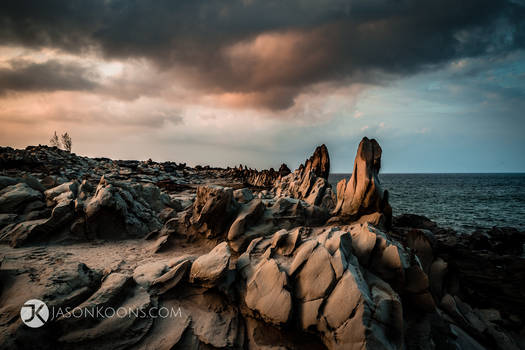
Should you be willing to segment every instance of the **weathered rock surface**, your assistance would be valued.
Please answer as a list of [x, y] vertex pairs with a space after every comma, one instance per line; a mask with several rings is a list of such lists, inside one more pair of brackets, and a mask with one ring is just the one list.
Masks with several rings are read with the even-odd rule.
[[187, 277], [189, 271], [192, 264], [191, 259], [185, 259], [178, 263], [167, 272], [153, 280], [150, 284], [154, 294], [163, 294], [174, 288], [182, 281]]
[[232, 241], [242, 239], [248, 227], [253, 226], [258, 222], [263, 215], [265, 210], [265, 206], [261, 199], [256, 199], [251, 201], [248, 205], [244, 206], [235, 220], [230, 227], [227, 236], [227, 240]]
[[245, 166], [239, 165], [239, 167], [231, 169], [228, 173], [232, 178], [239, 181], [244, 185], [259, 188], [270, 188], [274, 186], [275, 181], [287, 175], [291, 172], [287, 165], [283, 163], [280, 167], [278, 171], [276, 171], [272, 168], [266, 170], [258, 171], [254, 169], [249, 169]]
[[197, 197], [192, 210], [192, 215], [190, 219], [190, 223], [195, 230], [209, 238], [215, 237], [225, 233], [229, 226], [237, 210], [236, 203], [233, 198], [233, 189], [216, 186], [200, 186], [197, 190]]
[[140, 237], [155, 229], [159, 229], [161, 225], [154, 212], [150, 207], [147, 201], [142, 198], [135, 188], [124, 183], [112, 182], [102, 178], [96, 189], [95, 193], [85, 205], [85, 216], [88, 229], [87, 236], [92, 235], [99, 238], [108, 238], [112, 239], [130, 236]]
[[73, 220], [75, 213], [74, 203], [70, 198], [62, 201], [54, 207], [51, 213], [51, 217], [47, 219], [40, 219], [21, 222], [13, 227], [7, 227], [3, 230], [1, 232], [0, 240], [9, 242], [11, 246], [18, 247], [24, 244], [46, 240], [50, 237], [59, 233], [69, 223]]
[[225, 275], [229, 265], [231, 253], [229, 248], [226, 242], [223, 242], [215, 247], [211, 252], [196, 259], [191, 266], [190, 277], [190, 282], [195, 282], [207, 286], [214, 286], [221, 282]]
[[[0, 343], [4, 349], [15, 349], [20, 348], [29, 349], [35, 346], [39, 348], [51, 348], [54, 341], [51, 328], [45, 328], [32, 329], [24, 325], [20, 317], [20, 308], [28, 299], [38, 299], [44, 301], [49, 308], [69, 307], [76, 306], [97, 290], [100, 285], [101, 274], [97, 271], [92, 270], [82, 263], [74, 263], [63, 266], [57, 266], [53, 269], [39, 271], [39, 279], [32, 278], [31, 273], [23, 269], [7, 270], [1, 270], [2, 284], [0, 310]], [[35, 341], [35, 336], [40, 340]]]
[[245, 302], [249, 309], [256, 310], [265, 321], [277, 325], [287, 323], [291, 316], [292, 306], [292, 301], [291, 294], [288, 290], [288, 282], [286, 273], [280, 270], [275, 260], [271, 259], [259, 264], [252, 278], [248, 281]]
[[[523, 327], [525, 323], [523, 247], [525, 234], [509, 228], [496, 228], [461, 236], [422, 217], [407, 214], [390, 220], [388, 194], [382, 191], [378, 180], [381, 150], [377, 142], [365, 138], [360, 144], [351, 179], [338, 187], [337, 205], [327, 180], [330, 164], [326, 146], [318, 147], [312, 157], [292, 174], [284, 166], [278, 171], [254, 171], [247, 169], [188, 168], [184, 164], [92, 159], [41, 146], [20, 151], [1, 149], [0, 166], [0, 195], [6, 205], [0, 209], [0, 240], [20, 248], [0, 247], [6, 258], [0, 260], [0, 343], [2, 348], [63, 348], [218, 349], [523, 349]], [[19, 318], [20, 306], [29, 298], [40, 298], [53, 307], [67, 307], [77, 313], [109, 308], [121, 310], [119, 315], [73, 318], [61, 315], [37, 330], [24, 326]], [[165, 308], [169, 317], [156, 317], [152, 312]], [[32, 247], [43, 242], [53, 244]]]
[[328, 209], [309, 204], [301, 200], [285, 197], [274, 199], [265, 199], [255, 198], [245, 201], [245, 195], [237, 195], [243, 202], [237, 202], [233, 195], [234, 191], [228, 188], [214, 185], [210, 186], [198, 186], [197, 195], [194, 205], [182, 212], [180, 216], [166, 221], [161, 230], [154, 249], [160, 249], [177, 236], [186, 237], [191, 240], [196, 240], [204, 238], [213, 239], [227, 239], [231, 249], [236, 252], [240, 252], [247, 247], [252, 240], [258, 237], [272, 234], [280, 229], [288, 229], [301, 225], [322, 225], [328, 217]]
[[[272, 237], [255, 240], [239, 259], [237, 267], [246, 282], [244, 289], [246, 306], [252, 311], [250, 315], [276, 325], [283, 325], [318, 335], [326, 347], [340, 349], [365, 348], [400, 348], [403, 343], [402, 310], [400, 297], [388, 284], [376, 277], [373, 283], [367, 280], [361, 272], [364, 268], [353, 253], [352, 243], [354, 238], [348, 229], [335, 227], [331, 228], [307, 229], [301, 232], [302, 242], [293, 251], [291, 255], [283, 255], [287, 250], [279, 252], [276, 248], [279, 241], [285, 241], [286, 235], [295, 236], [298, 230], [287, 232], [279, 231]], [[394, 319], [398, 326], [397, 333], [391, 333], [385, 324]], [[289, 324], [290, 312], [298, 317], [297, 323]], [[358, 236], [362, 231], [353, 234]], [[293, 301], [290, 305], [289, 296]]]
[[292, 173], [279, 179], [272, 190], [277, 197], [289, 197], [303, 200], [312, 205], [322, 206], [329, 209], [333, 209], [334, 201], [331, 185], [327, 182], [330, 168], [330, 161], [328, 151], [325, 144], [316, 148], [313, 155], [302, 165]]
[[8, 186], [0, 190], [0, 213], [15, 213], [19, 212], [24, 209], [25, 205], [33, 201], [41, 200], [43, 197], [42, 193], [32, 188], [28, 185], [24, 183], [19, 183], [15, 185]]
[[366, 137], [360, 142], [354, 164], [352, 176], [348, 182], [345, 178], [339, 182], [337, 186], [337, 204], [332, 215], [340, 217], [340, 220], [356, 220], [365, 215], [377, 213], [384, 215], [384, 220], [382, 223], [380, 217], [374, 217], [375, 224], [383, 224], [388, 228], [391, 224], [392, 215], [390, 206], [388, 203], [388, 191], [382, 189], [379, 180], [378, 175], [381, 165], [381, 148], [375, 139], [370, 140]]

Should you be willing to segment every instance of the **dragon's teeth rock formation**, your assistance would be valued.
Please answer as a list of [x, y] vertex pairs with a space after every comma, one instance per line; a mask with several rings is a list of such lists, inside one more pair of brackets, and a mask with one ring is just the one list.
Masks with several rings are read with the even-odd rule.
[[275, 181], [287, 175], [291, 172], [287, 165], [283, 163], [280, 167], [278, 171], [276, 171], [272, 168], [266, 170], [258, 171], [253, 169], [249, 169], [245, 166], [239, 165], [239, 167], [229, 170], [228, 175], [234, 179], [241, 181], [244, 185], [259, 188], [271, 188], [274, 184]]
[[300, 199], [310, 204], [332, 209], [334, 204], [334, 197], [331, 186], [328, 182], [328, 178], [330, 169], [330, 159], [326, 146], [323, 144], [317, 148], [308, 160], [292, 173], [277, 180], [272, 191], [278, 197], [290, 197]]
[[[5, 176], [0, 176], [0, 240], [18, 248], [0, 247], [6, 258], [0, 259], [0, 348], [5, 349], [54, 348], [79, 349], [284, 349], [524, 349], [525, 299], [523, 250], [525, 233], [506, 228], [460, 236], [422, 217], [407, 214], [394, 219], [390, 230], [391, 211], [387, 192], [381, 190], [378, 178], [382, 151], [376, 141], [364, 138], [359, 146], [351, 180], [339, 183], [336, 199], [328, 180], [330, 162], [326, 146], [318, 147], [311, 158], [290, 175], [284, 166], [278, 172], [187, 167], [164, 163], [82, 158], [47, 147], [31, 147], [24, 151], [5, 150], [0, 157]], [[126, 312], [120, 316], [56, 317], [37, 330], [26, 327], [19, 316], [21, 304], [36, 297], [54, 308], [69, 308], [77, 312], [111, 307]], [[240, 170], [257, 184], [247, 188], [231, 179]], [[168, 317], [155, 317], [150, 313], [163, 307], [178, 311]]]
[[354, 221], [364, 216], [363, 221], [370, 221], [376, 224], [381, 224], [388, 228], [391, 224], [392, 216], [391, 208], [388, 202], [388, 191], [382, 189], [378, 176], [381, 165], [381, 156], [382, 152], [381, 148], [375, 139], [371, 140], [365, 137], [360, 142], [354, 164], [352, 175], [349, 181], [345, 179], [341, 180], [337, 185], [337, 204], [332, 214], [341, 220], [350, 221]]

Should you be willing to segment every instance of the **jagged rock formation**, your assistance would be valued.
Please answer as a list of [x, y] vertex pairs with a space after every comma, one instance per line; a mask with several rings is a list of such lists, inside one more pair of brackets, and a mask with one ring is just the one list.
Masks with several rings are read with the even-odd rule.
[[[392, 230], [370, 223], [375, 217], [389, 217], [388, 200], [378, 183], [381, 149], [374, 140], [364, 139], [360, 144], [351, 180], [342, 184], [336, 209], [328, 182], [329, 160], [326, 147], [322, 146], [296, 172], [278, 178], [272, 191], [256, 191], [207, 184], [196, 186], [196, 193], [174, 204], [176, 198], [159, 189], [152, 181], [125, 181], [103, 175], [95, 185], [90, 177], [61, 180], [61, 175], [11, 174], [0, 178], [0, 237], [14, 246], [78, 239], [118, 239], [74, 249], [75, 243], [64, 247], [48, 246], [12, 248], [0, 246], [6, 259], [0, 259], [0, 343], [3, 348], [52, 348], [239, 349], [523, 349], [523, 327], [525, 323], [523, 246], [525, 233], [510, 229], [495, 229], [461, 237], [422, 217], [406, 214], [393, 220]], [[78, 318], [59, 315], [37, 330], [25, 327], [19, 317], [20, 306], [29, 298], [43, 299], [51, 308], [67, 308], [86, 317]], [[96, 308], [122, 310], [120, 314], [98, 317]], [[171, 311], [170, 317], [154, 317], [160, 307]], [[144, 235], [147, 240], [127, 240]]]
[[[366, 255], [354, 241], [352, 237], [362, 234], [375, 234], [361, 227], [355, 227], [355, 232], [351, 233], [352, 228], [321, 228], [312, 230], [304, 227], [300, 227], [290, 231], [280, 231], [269, 239], [254, 241], [238, 261], [237, 267], [247, 284], [244, 296], [250, 314], [276, 325], [286, 324], [293, 315], [296, 319], [295, 327], [302, 331], [319, 335], [323, 342], [328, 348], [339, 349], [362, 348], [377, 348], [396, 349], [402, 345], [402, 310], [399, 296], [384, 282], [370, 272], [364, 274], [355, 253], [357, 251]], [[384, 321], [393, 321], [398, 332], [384, 332]], [[398, 268], [403, 269], [402, 261], [397, 259]]]
[[330, 161], [328, 151], [325, 145], [318, 146], [312, 156], [303, 164], [292, 173], [287, 176], [278, 179], [272, 191], [277, 197], [288, 197], [300, 199], [312, 205], [317, 205], [329, 209], [333, 208], [334, 202], [334, 198], [331, 186], [328, 182], [328, 178], [330, 167]]
[[[233, 251], [238, 252], [247, 247], [253, 239], [267, 235], [284, 228], [287, 229], [302, 225], [322, 225], [328, 217], [328, 211], [324, 208], [309, 204], [301, 200], [285, 197], [273, 199], [265, 199], [255, 198], [249, 189], [237, 190], [238, 195], [234, 196], [234, 191], [230, 188], [226, 188], [218, 186], [199, 186], [197, 190], [197, 196], [192, 207], [181, 213], [175, 218], [168, 220], [161, 230], [157, 230], [157, 243], [154, 249], [158, 250], [167, 245], [174, 239], [181, 236], [192, 240], [198, 240], [202, 238], [226, 239]], [[234, 198], [241, 198], [240, 203]]]
[[[14, 179], [15, 183], [26, 182], [31, 188], [35, 185], [43, 188], [34, 188], [41, 191], [57, 186], [66, 182], [76, 180], [80, 182], [86, 179], [92, 186], [96, 186], [103, 175], [107, 180], [126, 181], [145, 184], [150, 183], [154, 184], [170, 193], [180, 192], [191, 188], [197, 184], [207, 183], [212, 179], [216, 181], [223, 179], [231, 180], [226, 169], [222, 169], [198, 166], [194, 168], [188, 167], [185, 163], [165, 162], [160, 163], [149, 160], [145, 161], [127, 160], [113, 160], [106, 158], [90, 158], [81, 156], [53, 147], [41, 146], [29, 146], [23, 150], [18, 150], [7, 147], [0, 147], [0, 172], [7, 177]], [[4, 187], [5, 182], [0, 177], [0, 190]], [[33, 178], [27, 177], [33, 174]]]
[[375, 139], [370, 140], [364, 136], [359, 145], [354, 163], [353, 172], [349, 181], [342, 179], [337, 185], [337, 204], [332, 214], [338, 217], [340, 221], [354, 221], [364, 216], [363, 221], [370, 221], [390, 228], [392, 212], [388, 202], [388, 190], [382, 190], [378, 176], [381, 165], [381, 148]]
[[276, 180], [287, 175], [291, 172], [287, 165], [283, 163], [280, 167], [278, 171], [275, 171], [273, 167], [267, 170], [258, 171], [254, 169], [249, 169], [245, 166], [239, 165], [239, 168], [234, 168], [229, 171], [228, 175], [244, 184], [244, 185], [257, 188], [272, 188]]
[[[427, 218], [417, 215], [405, 214], [394, 218], [394, 230], [390, 235], [411, 249], [422, 263], [423, 268], [429, 279], [431, 292], [436, 305], [452, 319], [455, 325], [450, 327], [458, 332], [460, 337], [472, 337], [489, 348], [502, 349], [514, 349], [523, 348], [524, 342], [519, 343], [516, 338], [509, 334], [509, 330], [522, 328], [525, 312], [524, 296], [525, 278], [525, 261], [522, 257], [525, 240], [525, 233], [509, 228], [495, 228], [491, 230], [475, 232], [471, 235], [460, 235], [449, 229], [443, 229]], [[506, 250], [501, 248], [513, 241], [513, 248]]]
[[175, 206], [167, 194], [161, 195], [159, 188], [151, 184], [142, 185], [108, 180], [102, 177], [95, 190], [85, 179], [80, 185], [77, 181], [68, 182], [42, 192], [31, 189], [24, 183], [6, 187], [0, 193], [5, 193], [1, 197], [7, 204], [1, 207], [10, 214], [4, 214], [4, 224], [0, 229], [0, 241], [9, 242], [14, 248], [26, 244], [40, 242], [72, 240], [81, 240], [97, 238], [108, 239], [118, 239], [144, 236], [152, 230], [159, 229], [162, 225], [157, 216], [158, 211], [166, 207]]

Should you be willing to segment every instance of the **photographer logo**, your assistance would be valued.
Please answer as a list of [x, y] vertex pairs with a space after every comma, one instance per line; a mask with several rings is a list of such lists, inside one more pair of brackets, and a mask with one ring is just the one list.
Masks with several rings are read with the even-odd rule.
[[21, 308], [20, 314], [22, 321], [28, 326], [32, 328], [39, 328], [45, 324], [49, 317], [49, 310], [47, 306], [43, 301], [36, 299], [27, 300]]

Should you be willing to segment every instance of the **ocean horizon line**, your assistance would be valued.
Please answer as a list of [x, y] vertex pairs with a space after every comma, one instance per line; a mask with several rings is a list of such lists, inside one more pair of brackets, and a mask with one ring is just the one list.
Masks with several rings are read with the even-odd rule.
[[[380, 175], [502, 175], [506, 174], [511, 175], [525, 175], [525, 171], [520, 172], [380, 172], [379, 176]], [[352, 174], [351, 172], [333, 172], [329, 175], [345, 175]]]

